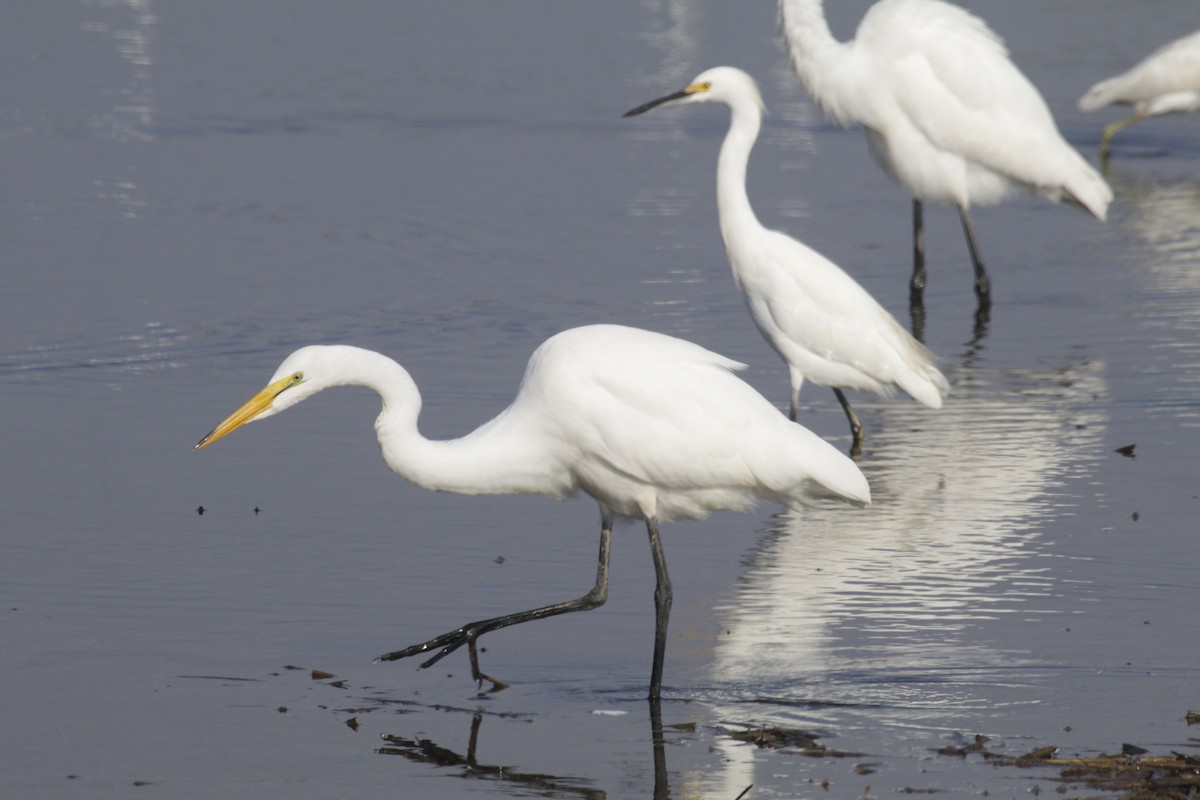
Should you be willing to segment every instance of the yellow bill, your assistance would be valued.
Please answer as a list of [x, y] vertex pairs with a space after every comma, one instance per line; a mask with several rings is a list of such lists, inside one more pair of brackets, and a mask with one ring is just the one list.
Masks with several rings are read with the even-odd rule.
[[271, 384], [264, 388], [206, 435], [195, 445], [194, 450], [200, 449], [222, 438], [248, 422], [253, 420], [269, 408], [273, 400], [282, 392], [299, 382], [301, 377], [298, 373], [290, 375]]

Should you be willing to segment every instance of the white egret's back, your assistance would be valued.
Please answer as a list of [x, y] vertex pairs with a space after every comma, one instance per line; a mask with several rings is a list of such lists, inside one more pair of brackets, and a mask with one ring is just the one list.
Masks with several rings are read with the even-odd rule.
[[655, 516], [661, 520], [702, 517], [712, 510], [749, 508], [761, 499], [794, 505], [819, 496], [832, 495], [860, 503], [870, 502], [870, 489], [858, 466], [828, 443], [790, 420], [732, 372], [743, 365], [694, 344], [668, 336], [620, 326], [602, 325], [571, 329], [546, 341], [532, 357], [512, 413], [539, 427], [540, 436], [563, 450], [563, 466], [571, 471], [578, 486], [617, 514], [635, 517]]

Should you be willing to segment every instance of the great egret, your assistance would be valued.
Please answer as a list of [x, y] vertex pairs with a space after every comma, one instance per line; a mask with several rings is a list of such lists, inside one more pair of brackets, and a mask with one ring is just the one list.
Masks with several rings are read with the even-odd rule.
[[862, 124], [870, 151], [884, 172], [913, 195], [913, 269], [909, 293], [914, 310], [921, 306], [925, 283], [923, 201], [956, 205], [973, 262], [978, 308], [984, 318], [990, 305], [990, 284], [969, 216], [970, 205], [995, 205], [1019, 187], [1056, 202], [1066, 200], [1078, 203], [1103, 220], [1113, 193], [1102, 177], [1062, 137], [1041, 94], [1009, 58], [1003, 42], [982, 20], [959, 7], [940, 0], [879, 0], [861, 19], [855, 39], [845, 43], [835, 40], [824, 17], [822, 0], [779, 0], [784, 33], [799, 80], [815, 103], [840, 125]]
[[899, 386], [926, 406], [939, 409], [950, 388], [929, 351], [909, 334], [865, 289], [829, 259], [784, 233], [765, 228], [756, 217], [746, 192], [746, 173], [749, 156], [760, 130], [763, 102], [754, 80], [740, 69], [720, 66], [701, 73], [688, 87], [630, 110], [627, 118], [670, 103], [724, 102], [731, 110], [731, 125], [721, 148], [717, 169], [718, 218], [736, 284], [742, 291], [752, 317], [761, 334], [787, 364], [790, 377], [790, 419], [796, 420], [799, 392], [805, 380], [832, 387], [850, 423], [853, 438], [851, 456], [860, 454], [863, 436], [862, 427], [841, 388], [854, 388], [891, 396]]
[[1133, 106], [1135, 114], [1104, 127], [1099, 150], [1103, 161], [1108, 159], [1112, 137], [1123, 128], [1150, 117], [1172, 113], [1186, 113], [1200, 111], [1200, 30], [1162, 46], [1126, 72], [1095, 84], [1078, 101], [1078, 108], [1085, 112], [1095, 111], [1108, 105], [1116, 104]]
[[481, 682], [474, 641], [488, 631], [549, 616], [599, 607], [606, 599], [612, 524], [615, 517], [637, 518], [646, 522], [656, 573], [656, 631], [650, 697], [659, 698], [672, 591], [658, 528], [660, 522], [704, 517], [713, 510], [746, 510], [762, 499], [793, 505], [826, 495], [864, 504], [871, 502], [868, 483], [856, 464], [806, 428], [788, 422], [766, 399], [732, 372], [743, 365], [681, 339], [622, 326], [598, 325], [571, 329], [549, 338], [532, 354], [515, 400], [496, 417], [460, 439], [441, 441], [425, 439], [417, 429], [422, 397], [406, 369], [380, 353], [349, 346], [310, 346], [297, 350], [284, 361], [266, 387], [204, 437], [195, 448], [210, 444], [248, 422], [277, 414], [329, 386], [360, 385], [378, 393], [383, 408], [374, 425], [384, 459], [393, 471], [423, 488], [465, 494], [541, 494], [561, 499], [581, 489], [600, 503], [602, 531], [595, 587], [578, 599], [471, 623], [418, 645], [380, 656], [391, 661], [441, 648], [420, 667], [427, 668], [466, 643], [470, 648], [473, 678]]

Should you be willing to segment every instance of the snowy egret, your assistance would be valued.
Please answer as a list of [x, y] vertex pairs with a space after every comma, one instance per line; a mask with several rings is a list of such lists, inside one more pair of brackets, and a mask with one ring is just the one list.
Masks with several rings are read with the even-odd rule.
[[659, 522], [700, 518], [715, 510], [746, 510], [762, 499], [794, 506], [816, 497], [836, 497], [860, 504], [870, 503], [869, 485], [856, 464], [809, 430], [789, 422], [753, 388], [732, 373], [742, 365], [687, 341], [616, 324], [573, 328], [549, 338], [530, 358], [517, 397], [502, 413], [460, 439], [441, 441], [425, 439], [417, 430], [422, 397], [406, 369], [380, 353], [348, 346], [308, 346], [287, 357], [266, 387], [199, 441], [198, 450], [248, 422], [274, 415], [326, 388], [343, 385], [363, 386], [379, 394], [383, 408], [374, 425], [384, 459], [393, 471], [423, 488], [465, 494], [541, 494], [561, 499], [581, 489], [599, 502], [602, 528], [596, 582], [589, 592], [575, 600], [470, 623], [424, 643], [380, 656], [380, 660], [395, 660], [441, 648], [420, 667], [427, 668], [466, 643], [470, 649], [473, 678], [493, 680], [478, 670], [475, 643], [479, 636], [496, 629], [559, 614], [596, 608], [606, 601], [612, 524], [616, 516], [646, 521], [656, 573], [656, 630], [650, 697], [659, 698], [672, 591], [658, 528]]
[[834, 38], [824, 17], [822, 0], [780, 0], [783, 29], [795, 69], [807, 93], [824, 112], [843, 126], [862, 124], [873, 158], [893, 181], [905, 186], [913, 197], [913, 269], [909, 293], [914, 310], [921, 306], [925, 283], [923, 202], [929, 201], [957, 206], [973, 264], [979, 311], [985, 316], [990, 305], [990, 283], [971, 223], [969, 206], [996, 204], [1019, 187], [1053, 201], [1072, 200], [1103, 220], [1113, 193], [1102, 177], [1062, 137], [1041, 94], [1009, 58], [1003, 42], [979, 17], [941, 0], [880, 0], [865, 13], [853, 41], [842, 43]]
[[1099, 150], [1103, 161], [1108, 159], [1112, 137], [1121, 129], [1150, 117], [1172, 113], [1187, 113], [1200, 111], [1200, 30], [1162, 46], [1126, 72], [1095, 84], [1077, 101], [1080, 111], [1091, 112], [1112, 104], [1133, 106], [1135, 114], [1104, 127]]
[[757, 218], [746, 194], [747, 161], [760, 129], [763, 103], [754, 79], [740, 69], [719, 66], [701, 73], [688, 87], [626, 112], [626, 118], [671, 103], [721, 102], [731, 108], [731, 124], [720, 151], [717, 169], [718, 219], [735, 280], [761, 334], [787, 364], [790, 376], [790, 418], [796, 420], [799, 392], [805, 380], [832, 387], [850, 423], [853, 440], [851, 456], [860, 454], [863, 436], [862, 427], [841, 388], [854, 388], [891, 396], [899, 386], [926, 406], [939, 409], [950, 388], [929, 351], [909, 334], [866, 290], [834, 263], [789, 235], [763, 227]]

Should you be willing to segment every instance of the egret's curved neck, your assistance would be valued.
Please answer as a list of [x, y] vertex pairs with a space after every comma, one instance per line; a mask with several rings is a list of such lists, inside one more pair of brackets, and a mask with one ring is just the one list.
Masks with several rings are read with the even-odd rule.
[[750, 97], [738, 97], [731, 104], [731, 124], [720, 151], [717, 168], [717, 196], [720, 227], [727, 249], [732, 247], [740, 233], [762, 228], [750, 204], [747, 192], [747, 168], [750, 154], [761, 128], [762, 109], [758, 101]]
[[550, 453], [538, 452], [537, 430], [523, 429], [520, 420], [514, 420], [511, 408], [463, 437], [449, 440], [430, 440], [420, 433], [417, 423], [423, 401], [414, 380], [404, 368], [385, 356], [380, 356], [365, 377], [350, 381], [374, 390], [382, 399], [382, 409], [375, 423], [376, 433], [384, 460], [393, 471], [422, 488], [464, 494], [548, 494], [562, 497], [572, 488], [557, 485], [571, 479]]
[[847, 78], [836, 62], [849, 54], [851, 45], [834, 39], [824, 13], [822, 0], [780, 0], [781, 21], [791, 58], [800, 81], [808, 94], [818, 106], [841, 124], [846, 125], [854, 121], [848, 111], [842, 108], [847, 96], [838, 88]]
[[780, 0], [781, 19], [786, 38], [793, 51], [792, 55], [793, 59], [803, 56], [818, 55], [840, 44], [833, 36], [825, 17], [822, 0]]

